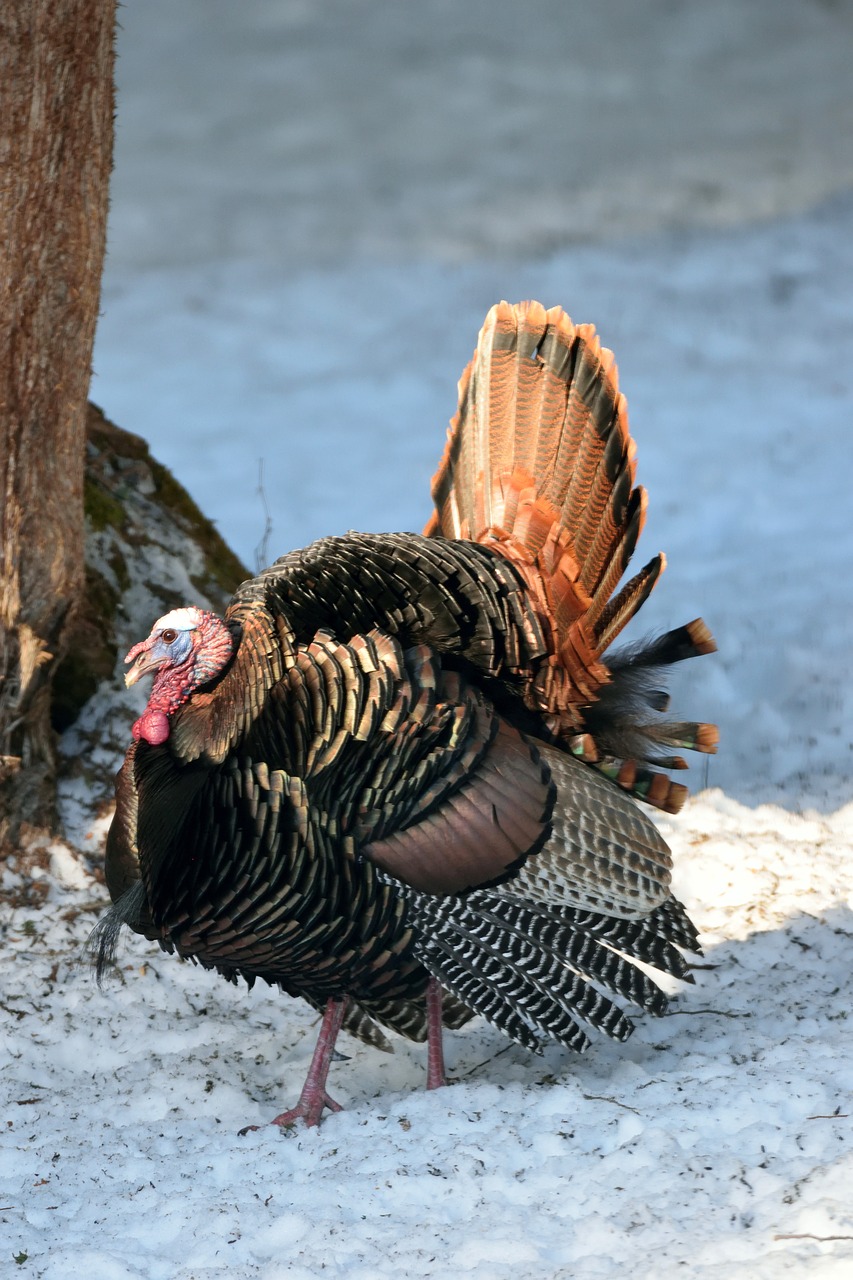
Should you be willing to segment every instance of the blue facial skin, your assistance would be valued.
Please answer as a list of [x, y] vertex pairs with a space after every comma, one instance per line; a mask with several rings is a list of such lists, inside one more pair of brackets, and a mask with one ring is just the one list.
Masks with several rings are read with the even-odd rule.
[[175, 639], [168, 643], [163, 640], [161, 635], [149, 651], [150, 658], [158, 663], [169, 664], [175, 667], [180, 666], [191, 654], [193, 648], [192, 639], [193, 628], [182, 630], [172, 628], [166, 629], [167, 633], [177, 631]]

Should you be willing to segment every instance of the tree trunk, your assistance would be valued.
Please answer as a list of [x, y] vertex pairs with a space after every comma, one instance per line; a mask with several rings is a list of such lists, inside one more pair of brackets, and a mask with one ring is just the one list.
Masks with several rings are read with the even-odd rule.
[[51, 676], [63, 649], [63, 630], [83, 584], [83, 493], [86, 405], [104, 251], [113, 132], [113, 45], [116, 0], [13, 0], [0, 6], [0, 239], [5, 260], [0, 278], [0, 734], [0, 847], [17, 838], [23, 824], [50, 828], [55, 824], [54, 739], [50, 718]]

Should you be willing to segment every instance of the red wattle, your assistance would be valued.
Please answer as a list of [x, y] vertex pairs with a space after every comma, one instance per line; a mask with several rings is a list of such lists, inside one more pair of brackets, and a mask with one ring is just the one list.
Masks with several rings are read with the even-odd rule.
[[170, 732], [170, 727], [168, 718], [164, 712], [148, 708], [132, 727], [132, 736], [137, 740], [141, 738], [153, 745], [160, 745], [168, 739]]

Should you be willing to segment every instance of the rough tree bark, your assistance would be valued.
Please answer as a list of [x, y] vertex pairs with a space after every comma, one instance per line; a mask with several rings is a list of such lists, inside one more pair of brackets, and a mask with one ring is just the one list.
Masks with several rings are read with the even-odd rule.
[[86, 405], [104, 252], [113, 133], [113, 47], [116, 0], [16, 0], [0, 5], [0, 249], [4, 259], [0, 283], [0, 722], [0, 847], [17, 838], [24, 824], [48, 828], [55, 824], [54, 739], [50, 721], [51, 678], [63, 648], [63, 632], [83, 583], [83, 493]]

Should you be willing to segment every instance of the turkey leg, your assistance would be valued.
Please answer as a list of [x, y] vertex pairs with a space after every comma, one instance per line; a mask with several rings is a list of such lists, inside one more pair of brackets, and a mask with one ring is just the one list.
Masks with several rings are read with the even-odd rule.
[[[346, 1013], [349, 1001], [348, 996], [342, 999], [330, 998], [327, 1002], [310, 1067], [297, 1105], [274, 1118], [271, 1123], [286, 1129], [292, 1127], [300, 1119], [309, 1127], [317, 1126], [326, 1107], [336, 1113], [343, 1109], [326, 1091], [327, 1076], [334, 1051], [335, 1043]], [[241, 1135], [260, 1127], [252, 1125], [240, 1130]]]
[[426, 998], [428, 1039], [427, 1080], [426, 1088], [429, 1090], [445, 1086], [446, 1082], [443, 1049], [442, 1026], [442, 990], [439, 981], [431, 976], [428, 983]]

